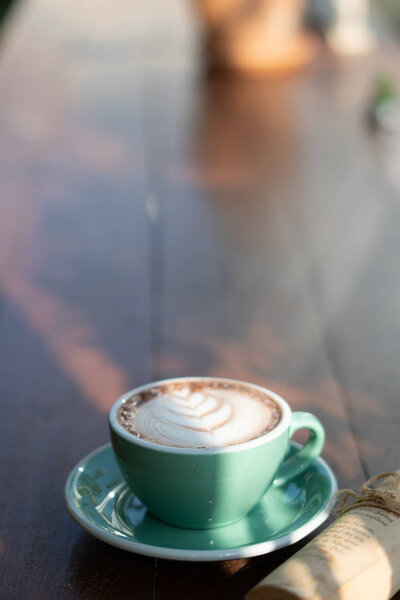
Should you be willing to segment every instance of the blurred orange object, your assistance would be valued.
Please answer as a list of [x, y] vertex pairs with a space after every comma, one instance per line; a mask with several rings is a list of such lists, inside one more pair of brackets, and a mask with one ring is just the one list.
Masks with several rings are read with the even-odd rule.
[[279, 75], [301, 68], [310, 62], [317, 53], [319, 44], [315, 36], [303, 30], [302, 24], [305, 0], [195, 0], [205, 26], [207, 60], [211, 67], [228, 69], [244, 74], [253, 73]]

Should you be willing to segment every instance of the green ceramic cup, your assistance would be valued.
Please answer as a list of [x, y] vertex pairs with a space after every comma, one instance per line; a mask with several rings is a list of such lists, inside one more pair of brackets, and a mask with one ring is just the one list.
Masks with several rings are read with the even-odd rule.
[[[325, 436], [323, 427], [318, 419], [309, 412], [292, 412], [287, 402], [275, 393], [262, 387], [229, 379], [211, 378], [230, 383], [239, 383], [268, 395], [280, 406], [282, 418], [273, 430], [251, 441], [221, 448], [204, 449], [163, 446], [138, 438], [124, 430], [117, 420], [116, 415], [119, 406], [133, 395], [159, 384], [166, 384], [177, 379], [166, 380], [149, 384], [128, 392], [113, 405], [109, 418], [112, 446], [123, 476], [131, 489], [153, 514], [162, 520], [174, 525], [187, 528], [202, 529], [224, 526], [242, 518], [256, 505], [271, 485], [278, 486], [287, 482], [306, 469], [321, 452], [324, 444]], [[305, 428], [310, 430], [309, 440], [296, 454], [285, 461], [290, 439], [295, 431]], [[190, 378], [183, 379], [200, 381], [207, 378]]]

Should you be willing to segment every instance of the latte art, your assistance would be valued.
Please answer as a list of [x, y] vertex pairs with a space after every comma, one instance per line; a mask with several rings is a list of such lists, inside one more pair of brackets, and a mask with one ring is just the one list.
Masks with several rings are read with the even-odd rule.
[[241, 389], [240, 386], [219, 385], [213, 382], [208, 385], [197, 386], [193, 384], [164, 386], [152, 390], [148, 397], [134, 397], [121, 406], [118, 415], [118, 421], [125, 429], [136, 436], [162, 445], [184, 447], [221, 447], [244, 442], [262, 435], [275, 427], [280, 419], [280, 408], [268, 396]]

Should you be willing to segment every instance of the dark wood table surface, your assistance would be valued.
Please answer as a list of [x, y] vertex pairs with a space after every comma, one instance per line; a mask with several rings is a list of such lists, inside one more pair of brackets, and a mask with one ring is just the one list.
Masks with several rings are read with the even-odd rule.
[[399, 78], [400, 53], [394, 48], [381, 48], [371, 57], [338, 60], [324, 50], [311, 68], [296, 77], [274, 81], [240, 80], [205, 74], [198, 51], [198, 29], [188, 1], [131, 0], [84, 2], [56, 0], [20, 1], [7, 17], [0, 40], [0, 370], [1, 433], [0, 558], [1, 599], [17, 599], [237, 599], [302, 544], [269, 555], [243, 560], [204, 564], [157, 560], [119, 550], [95, 539], [77, 526], [64, 507], [63, 488], [68, 472], [79, 459], [108, 440], [107, 411], [121, 393], [143, 383], [170, 376], [195, 375], [227, 376], [266, 385], [284, 396], [295, 409], [314, 411], [327, 427], [327, 442], [323, 454], [338, 476], [339, 486], [357, 486], [373, 473], [400, 468], [400, 271], [400, 156], [395, 139], [378, 139], [366, 126], [365, 109], [377, 73], [385, 69]]

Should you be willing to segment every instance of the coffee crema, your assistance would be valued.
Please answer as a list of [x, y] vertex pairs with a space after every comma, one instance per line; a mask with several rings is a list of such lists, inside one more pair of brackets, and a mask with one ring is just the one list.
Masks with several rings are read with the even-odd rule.
[[160, 445], [191, 448], [215, 448], [233, 445], [252, 440], [274, 429], [281, 419], [281, 410], [278, 404], [262, 391], [240, 383], [211, 380], [194, 380], [185, 380], [155, 385], [133, 395], [120, 406], [117, 413], [117, 421], [126, 431], [137, 437]]

